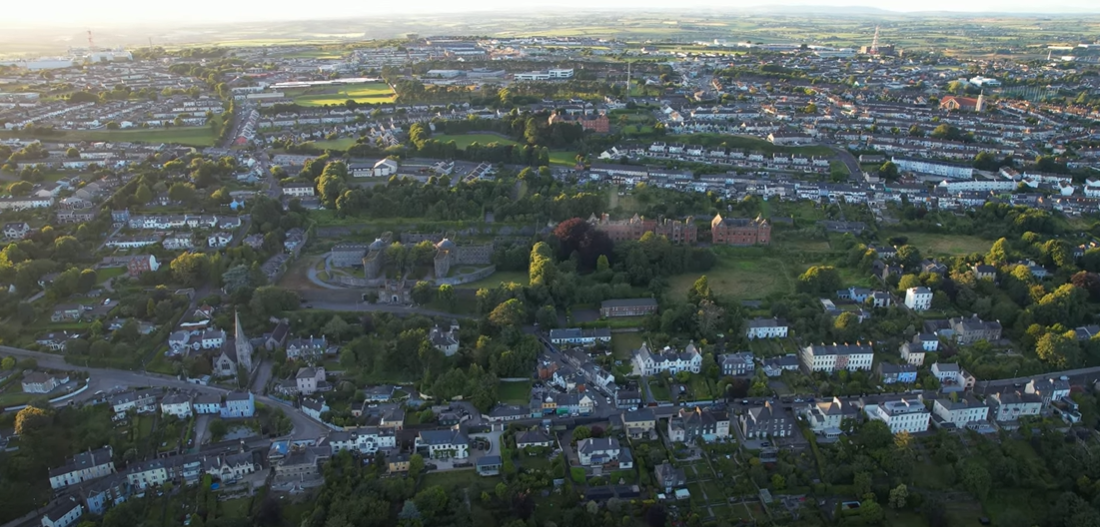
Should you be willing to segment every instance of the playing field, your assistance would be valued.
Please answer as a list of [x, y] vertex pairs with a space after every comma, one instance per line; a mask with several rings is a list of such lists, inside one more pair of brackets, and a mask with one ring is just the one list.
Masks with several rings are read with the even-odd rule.
[[[214, 129], [207, 126], [201, 127], [178, 127], [159, 129], [137, 129], [82, 131], [67, 131], [57, 139], [64, 141], [87, 141], [130, 142], [153, 144], [169, 143], [191, 146], [211, 146], [215, 144], [217, 137]], [[18, 133], [6, 132], [0, 132], [0, 137], [21, 137]]]
[[464, 149], [473, 143], [477, 143], [481, 145], [487, 145], [493, 143], [511, 145], [515, 145], [520, 143], [508, 138], [492, 134], [478, 134], [445, 134], [433, 135], [432, 139], [445, 143], [453, 141], [459, 149]]
[[326, 150], [346, 150], [356, 144], [356, 138], [346, 137], [333, 140], [316, 141], [311, 144], [316, 148]]
[[295, 103], [301, 106], [313, 106], [336, 105], [344, 104], [348, 100], [354, 100], [359, 103], [368, 103], [372, 104], [389, 103], [395, 101], [396, 95], [389, 85], [381, 82], [374, 83], [354, 84], [335, 86], [324, 86], [287, 90], [286, 96], [292, 98]]

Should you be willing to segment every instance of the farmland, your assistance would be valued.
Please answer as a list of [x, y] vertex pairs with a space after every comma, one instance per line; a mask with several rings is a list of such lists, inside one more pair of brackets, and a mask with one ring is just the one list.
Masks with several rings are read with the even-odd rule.
[[685, 273], [671, 278], [668, 294], [680, 299], [686, 298], [686, 293], [702, 274], [706, 274], [711, 289], [717, 294], [730, 296], [740, 299], [754, 299], [763, 298], [776, 293], [789, 293], [793, 287], [792, 280], [784, 263], [775, 257], [764, 257], [748, 258], [738, 255], [737, 249], [731, 250], [719, 248], [715, 251], [719, 259], [713, 269], [701, 274]]

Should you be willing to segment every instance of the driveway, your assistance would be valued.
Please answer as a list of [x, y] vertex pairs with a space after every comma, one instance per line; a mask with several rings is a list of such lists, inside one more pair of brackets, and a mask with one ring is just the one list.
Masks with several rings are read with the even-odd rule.
[[194, 449], [198, 449], [203, 444], [208, 427], [211, 420], [211, 414], [202, 414], [195, 417], [195, 431], [192, 437], [194, 438]]

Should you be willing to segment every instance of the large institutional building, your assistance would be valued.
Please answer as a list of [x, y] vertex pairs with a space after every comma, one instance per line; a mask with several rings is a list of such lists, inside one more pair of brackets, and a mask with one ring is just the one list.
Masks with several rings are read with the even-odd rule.
[[713, 244], [737, 245], [753, 245], [757, 244], [766, 245], [770, 244], [771, 224], [760, 216], [755, 219], [741, 218], [724, 218], [718, 213], [712, 220], [711, 224], [712, 232], [712, 240]]
[[652, 232], [656, 235], [666, 237], [670, 242], [677, 243], [694, 244], [697, 240], [697, 228], [691, 216], [682, 221], [662, 218], [658, 220], [648, 219], [636, 214], [631, 218], [626, 220], [611, 220], [607, 213], [597, 218], [594, 214], [587, 221], [599, 230], [605, 232], [615, 242], [640, 239], [647, 232]]

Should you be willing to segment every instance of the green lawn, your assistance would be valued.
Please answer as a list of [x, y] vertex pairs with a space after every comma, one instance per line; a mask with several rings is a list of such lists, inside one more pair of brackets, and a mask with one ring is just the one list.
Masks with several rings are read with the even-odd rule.
[[299, 105], [308, 107], [330, 105], [342, 105], [348, 100], [354, 100], [359, 103], [368, 103], [373, 104], [390, 103], [395, 100], [396, 95], [390, 87], [383, 82], [335, 86], [323, 86], [286, 90], [286, 95]]
[[895, 236], [903, 236], [908, 238], [907, 243], [919, 249], [924, 256], [944, 255], [953, 256], [988, 252], [993, 242], [975, 236], [958, 234], [941, 234], [917, 232], [887, 232], [879, 232], [879, 237], [882, 241]]
[[311, 143], [313, 147], [324, 150], [337, 150], [344, 151], [356, 144], [356, 138], [346, 137], [344, 138], [340, 138], [333, 140], [316, 141]]
[[[63, 141], [96, 141], [119, 142], [135, 142], [151, 144], [170, 143], [201, 147], [210, 146], [215, 144], [217, 137], [214, 129], [208, 126], [201, 127], [178, 127], [159, 129], [136, 129], [89, 131], [67, 131], [56, 139]], [[2, 131], [0, 137], [20, 137], [20, 132]]]
[[51, 395], [45, 394], [34, 394], [17, 391], [17, 385], [16, 385], [6, 393], [0, 394], [0, 408], [19, 405], [26, 404], [38, 397], [48, 397]]
[[108, 267], [104, 268], [96, 269], [97, 277], [97, 285], [101, 285], [109, 279], [123, 275], [127, 272], [127, 268], [123, 267]]
[[498, 389], [498, 398], [502, 403], [509, 404], [525, 405], [529, 403], [531, 391], [531, 381], [515, 381], [511, 382], [500, 382]]
[[632, 332], [628, 333], [616, 333], [612, 335], [612, 348], [615, 359], [629, 360], [635, 350], [641, 347], [644, 341], [642, 334], [637, 332]]
[[483, 146], [493, 143], [505, 145], [516, 145], [520, 143], [508, 138], [492, 134], [474, 134], [445, 134], [433, 135], [432, 138], [444, 143], [454, 141], [458, 149], [464, 149], [475, 142]]
[[470, 488], [471, 490], [475, 487], [490, 483], [494, 485], [501, 480], [499, 476], [491, 477], [487, 477], [479, 476], [473, 468], [468, 470], [454, 470], [442, 472], [437, 471], [429, 472], [422, 477], [420, 489], [423, 489], [431, 486], [438, 485], [448, 492], [461, 488]]
[[659, 379], [650, 379], [648, 383], [649, 385], [650, 391], [654, 399], [658, 401], [671, 401], [671, 396], [668, 387]]
[[551, 165], [555, 165], [573, 167], [576, 163], [576, 153], [571, 151], [552, 151], [549, 155]]
[[529, 277], [528, 273], [519, 271], [513, 271], [509, 272], [497, 272], [487, 277], [480, 280], [456, 286], [457, 288], [466, 289], [492, 288], [504, 283], [518, 283], [522, 285], [527, 285], [529, 281]]
[[219, 517], [242, 518], [248, 518], [250, 515], [250, 510], [252, 501], [251, 497], [240, 498], [222, 501], [219, 502]]
[[716, 248], [718, 260], [714, 267], [704, 273], [688, 273], [675, 276], [670, 279], [668, 293], [676, 298], [686, 298], [687, 292], [702, 275], [707, 276], [710, 288], [716, 294], [730, 296], [740, 299], [754, 299], [763, 298], [776, 293], [789, 293], [793, 286], [786, 267], [780, 259], [769, 257], [749, 257], [736, 255], [739, 249]]

